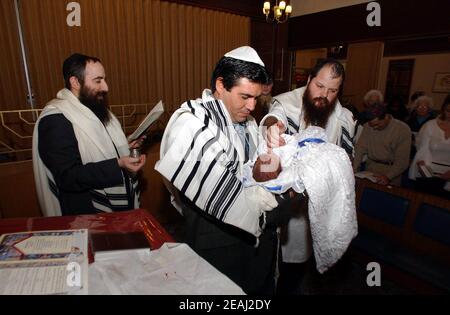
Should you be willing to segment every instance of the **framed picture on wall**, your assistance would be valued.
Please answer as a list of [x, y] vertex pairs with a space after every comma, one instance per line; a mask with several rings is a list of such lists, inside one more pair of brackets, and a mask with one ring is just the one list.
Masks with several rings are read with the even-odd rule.
[[432, 92], [435, 93], [449, 93], [450, 91], [450, 72], [439, 72], [435, 74], [435, 75]]

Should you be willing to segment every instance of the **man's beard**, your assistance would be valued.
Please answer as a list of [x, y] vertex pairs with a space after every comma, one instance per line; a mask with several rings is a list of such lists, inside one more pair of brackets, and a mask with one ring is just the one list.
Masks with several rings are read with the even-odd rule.
[[307, 126], [318, 126], [324, 128], [326, 127], [329, 117], [334, 110], [336, 105], [337, 99], [335, 99], [331, 104], [326, 97], [320, 97], [312, 98], [309, 91], [308, 86], [303, 96], [303, 102], [304, 120]]
[[90, 89], [83, 85], [80, 91], [79, 100], [82, 104], [89, 108], [99, 119], [105, 126], [109, 122], [111, 118], [109, 108], [107, 96], [107, 92], [99, 92], [94, 94]]

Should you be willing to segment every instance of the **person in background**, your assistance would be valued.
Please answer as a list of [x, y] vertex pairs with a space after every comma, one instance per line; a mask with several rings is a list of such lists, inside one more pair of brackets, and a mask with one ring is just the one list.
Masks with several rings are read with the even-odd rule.
[[376, 106], [380, 104], [384, 106], [384, 97], [380, 90], [372, 89], [366, 93], [363, 99], [363, 111], [360, 112], [357, 117], [357, 123], [355, 129], [354, 144], [357, 143], [362, 132], [364, 124], [368, 122], [369, 118], [365, 116], [370, 112], [366, 110], [372, 106]]
[[33, 135], [33, 167], [38, 197], [41, 208], [46, 216], [89, 214], [135, 209], [139, 207], [138, 179], [135, 175], [144, 166], [146, 159], [145, 154], [137, 158], [130, 157], [130, 148], [139, 147], [142, 143], [142, 138], [129, 144], [119, 122], [109, 109], [107, 100], [108, 88], [105, 71], [99, 59], [76, 53], [64, 60], [63, 73], [65, 88], [59, 91], [56, 98], [47, 104], [36, 123]]
[[405, 108], [405, 103], [402, 97], [398, 95], [393, 95], [389, 100], [387, 106], [387, 114], [389, 114], [394, 118], [401, 121], [405, 121], [408, 116], [408, 111], [406, 107]]
[[416, 139], [417, 134], [423, 125], [430, 120], [434, 119], [435, 115], [432, 109], [433, 107], [433, 100], [429, 97], [424, 95], [419, 97], [415, 100], [413, 104], [413, 108], [409, 118], [406, 122], [410, 128], [412, 132], [412, 140], [411, 155], [411, 159], [413, 159], [416, 152]]
[[416, 91], [411, 95], [410, 100], [408, 107], [408, 111], [411, 113], [412, 112], [414, 108], [414, 104], [417, 98], [420, 98], [418, 97], [426, 95], [424, 91]]
[[[426, 122], [420, 130], [416, 139], [416, 146], [417, 152], [409, 170], [409, 178], [416, 181], [416, 186], [419, 190], [446, 198], [450, 200], [450, 93], [444, 100], [439, 116], [435, 119]], [[426, 170], [429, 170], [429, 174], [426, 174]]]
[[402, 173], [408, 168], [411, 145], [411, 133], [410, 129], [405, 123], [398, 120], [386, 113], [386, 107], [381, 104], [376, 104], [367, 108], [366, 116], [369, 120], [365, 125], [362, 133], [355, 147], [355, 158], [353, 162], [354, 173], [358, 172], [364, 157], [367, 156], [365, 171], [371, 171], [377, 179], [377, 184], [386, 185], [390, 184], [400, 186]]
[[435, 118], [433, 111], [433, 102], [432, 98], [424, 95], [419, 97], [414, 101], [411, 114], [408, 120], [406, 121], [410, 128], [412, 132], [418, 132], [425, 123], [430, 120]]
[[272, 99], [272, 92], [273, 84], [274, 84], [272, 79], [269, 75], [269, 80], [268, 84], [264, 84], [262, 87], [262, 94], [258, 97], [256, 106], [254, 111], [252, 115], [255, 119], [257, 123], [268, 113]]

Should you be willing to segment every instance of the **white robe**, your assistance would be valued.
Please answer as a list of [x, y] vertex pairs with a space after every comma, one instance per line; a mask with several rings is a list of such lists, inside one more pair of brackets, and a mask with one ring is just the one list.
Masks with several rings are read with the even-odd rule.
[[[274, 97], [268, 114], [262, 120], [260, 124], [260, 129], [268, 117], [273, 116], [282, 121], [287, 128], [289, 133], [293, 134], [306, 129], [305, 123], [303, 117], [303, 97], [306, 87], [303, 87]], [[284, 262], [293, 263], [301, 263], [307, 261], [310, 257], [312, 253], [310, 231], [308, 215], [306, 212], [291, 219], [288, 224], [288, 242], [282, 245], [282, 254]], [[329, 118], [325, 131], [328, 141], [344, 148], [348, 154], [353, 155], [353, 142], [355, 123], [351, 112], [345, 108], [344, 109], [338, 100], [335, 109]]]
[[[129, 149], [128, 142], [117, 118], [111, 113], [111, 120], [105, 127], [90, 109], [79, 102], [78, 98], [71, 93], [68, 89], [63, 89], [57, 93], [57, 98], [49, 102], [43, 110], [34, 128], [32, 149], [34, 174], [38, 199], [42, 210], [45, 216], [61, 216], [61, 210], [59, 201], [50, 188], [49, 180], [55, 183], [52, 174], [47, 168], [43, 162], [39, 154], [38, 144], [39, 136], [38, 132], [40, 120], [44, 117], [54, 114], [63, 114], [65, 118], [71, 122], [76, 137], [81, 158], [83, 164], [92, 163], [114, 158], [117, 158], [116, 146], [120, 156], [124, 156], [129, 155]], [[109, 194], [119, 195], [125, 197], [115, 200], [111, 200], [111, 202], [121, 203], [126, 202], [126, 189], [124, 185], [120, 186], [94, 190], [98, 193], [105, 196]], [[112, 212], [109, 208], [93, 201], [94, 207], [105, 212]], [[136, 193], [135, 198], [135, 205], [139, 205], [138, 196]]]
[[[418, 170], [417, 163], [419, 161], [424, 161], [426, 165], [430, 167], [434, 173], [439, 174], [445, 173], [446, 171], [450, 170], [450, 138], [446, 139], [444, 132], [437, 124], [437, 119], [433, 119], [424, 124], [420, 130], [416, 138], [416, 147], [417, 151], [409, 170], [409, 178], [415, 180], [416, 178], [421, 176]], [[445, 190], [450, 191], [450, 181], [447, 181], [444, 187]]]
[[[280, 156], [282, 171], [277, 178], [263, 183], [258, 183], [249, 179], [246, 183], [260, 185], [269, 191], [281, 193], [292, 187], [296, 192], [301, 193], [306, 190], [309, 197], [308, 216], [301, 212], [300, 216], [306, 216], [306, 221], [296, 220], [295, 216], [293, 226], [305, 233], [302, 238], [310, 241], [309, 229], [300, 224], [310, 221], [312, 241], [317, 268], [321, 274], [336, 263], [344, 254], [353, 238], [357, 235], [357, 224], [355, 204], [355, 184], [351, 162], [345, 150], [333, 144], [325, 142], [327, 138], [322, 127], [308, 127], [306, 130], [294, 136], [283, 135], [288, 143], [284, 146], [273, 149], [274, 153]], [[291, 227], [288, 231], [288, 242], [284, 245], [283, 250], [288, 252], [292, 255], [300, 255], [311, 250], [305, 244], [298, 242], [298, 236]], [[267, 146], [263, 142], [259, 147], [263, 153], [267, 153]], [[253, 171], [249, 170], [245, 172], [251, 176]]]

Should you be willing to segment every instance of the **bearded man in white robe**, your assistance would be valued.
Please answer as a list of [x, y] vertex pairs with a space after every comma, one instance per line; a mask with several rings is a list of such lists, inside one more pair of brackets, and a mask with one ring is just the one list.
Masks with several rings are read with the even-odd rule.
[[[333, 59], [324, 59], [316, 64], [311, 72], [306, 86], [274, 97], [269, 112], [260, 123], [269, 148], [274, 148], [285, 144], [282, 133], [295, 134], [303, 131], [310, 126], [316, 126], [324, 128], [328, 141], [343, 148], [349, 156], [353, 156], [353, 140], [355, 123], [352, 113], [341, 105], [338, 99], [339, 92], [341, 91], [345, 76], [344, 68], [339, 62]], [[298, 214], [289, 221], [285, 241], [282, 246], [283, 263], [281, 267], [280, 280], [280, 293], [293, 293], [300, 286], [301, 276], [312, 253], [310, 226], [306, 207]]]

